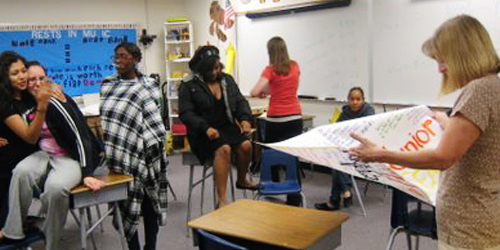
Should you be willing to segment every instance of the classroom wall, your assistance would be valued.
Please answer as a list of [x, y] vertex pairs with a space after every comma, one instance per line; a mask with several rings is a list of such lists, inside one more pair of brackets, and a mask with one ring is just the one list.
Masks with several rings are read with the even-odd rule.
[[267, 41], [274, 36], [280, 36], [286, 41], [290, 58], [298, 62], [301, 73], [298, 93], [304, 95], [312, 95], [320, 98], [333, 97], [339, 100], [345, 99], [346, 94], [351, 87], [359, 86], [368, 91], [369, 84], [368, 53], [369, 44], [368, 37], [368, 0], [354, 0], [348, 7], [333, 8], [260, 18], [249, 18], [243, 15], [238, 16], [237, 24], [239, 56], [238, 60], [241, 66], [239, 73], [241, 88], [244, 93], [249, 93], [252, 87], [258, 79], [262, 71], [269, 62], [267, 50]]
[[193, 23], [194, 35], [194, 40], [195, 48], [202, 45], [209, 43], [216, 46], [221, 45], [215, 37], [210, 35], [208, 31], [211, 21], [209, 14], [210, 3], [214, 0], [186, 0], [184, 1], [186, 17]]
[[[163, 40], [163, 24], [166, 18], [184, 16], [192, 21], [194, 29], [194, 41], [195, 47], [209, 42], [221, 48], [225, 45], [209, 34], [208, 29], [211, 22], [208, 11], [212, 0], [108, 0], [104, 1], [96, 0], [77, 1], [73, 0], [18, 0], [14, 1], [4, 1], [0, 10], [0, 23], [69, 23], [102, 22], [128, 22], [139, 23], [144, 27], [148, 29], [148, 33], [159, 36], [153, 43], [143, 51], [144, 55], [142, 69], [149, 73], [160, 73], [161, 77], [165, 76], [164, 47]], [[304, 114], [315, 115], [314, 124], [319, 125], [327, 124], [335, 107], [340, 107], [346, 103], [343, 102], [304, 100], [301, 101]], [[261, 99], [249, 98], [250, 103], [254, 106], [267, 106], [268, 99]], [[392, 110], [405, 107], [401, 105], [385, 105], [386, 110]], [[375, 104], [376, 113], [383, 112], [384, 108], [381, 104]], [[339, 93], [343, 97], [348, 93]], [[239, 71], [245, 71], [242, 67]], [[446, 1], [450, 3], [454, 1]]]
[[[210, 18], [210, 6], [214, 0], [186, 0], [184, 1], [186, 17], [192, 22], [194, 31], [194, 47], [196, 47], [208, 44], [216, 46], [220, 51], [221, 62], [227, 65], [226, 56], [226, 50], [231, 42], [236, 47], [237, 40], [237, 25], [234, 25], [230, 28], [226, 28], [222, 26], [219, 26], [220, 30], [226, 35], [227, 39], [226, 41], [221, 41], [215, 36], [210, 34], [209, 30], [211, 25], [215, 22]], [[236, 49], [236, 64], [232, 74], [239, 83], [238, 74], [238, 67], [237, 63], [240, 52], [238, 46]], [[225, 8], [225, 1], [219, 0], [218, 1], [221, 8]], [[246, 70], [245, 68], [240, 70]]]
[[451, 107], [458, 95], [438, 96], [442, 76], [437, 70], [436, 63], [422, 53], [421, 46], [443, 22], [460, 14], [466, 14], [474, 16], [485, 26], [499, 52], [500, 32], [498, 23], [500, 10], [500, 1], [496, 0], [364, 0], [353, 0], [350, 6], [337, 8], [288, 14], [284, 15], [250, 19], [245, 16], [238, 16], [237, 25], [240, 68], [239, 72], [241, 89], [245, 94], [249, 92], [267, 62], [266, 42], [270, 37], [278, 35], [286, 40], [291, 58], [296, 59], [301, 67], [301, 83], [299, 87], [299, 94], [319, 96], [319, 98], [333, 97], [344, 101], [346, 92], [353, 86], [360, 86], [364, 88], [368, 100], [381, 103], [404, 104], [420, 104]]
[[[219, 41], [213, 36], [209, 34], [208, 29], [211, 22], [208, 11], [212, 0], [185, 0], [185, 16], [193, 23], [194, 33], [194, 41], [195, 47], [209, 43], [219, 47], [221, 50], [225, 44]], [[330, 118], [333, 114], [335, 108], [340, 108], [347, 103], [340, 101], [303, 100], [302, 100], [301, 102], [303, 114], [315, 115], [313, 122], [315, 126], [328, 124]], [[384, 107], [386, 111], [395, 110], [405, 106], [399, 105], [391, 105], [373, 104], [374, 108], [377, 113], [384, 112]], [[248, 98], [250, 105], [254, 107], [267, 107], [269, 99]], [[263, 35], [255, 34], [251, 42], [257, 43], [265, 49], [265, 44], [267, 37], [262, 38]], [[252, 21], [243, 16], [239, 16], [236, 20], [236, 27], [243, 27]], [[358, 0], [353, 7], [355, 11], [367, 8], [366, 0]], [[327, 18], [323, 15], [327, 14], [338, 13], [338, 10], [326, 10], [327, 13], [315, 12], [306, 13], [307, 16], [314, 15], [320, 15], [321, 18]], [[241, 54], [252, 52], [252, 49], [241, 47], [237, 47], [237, 61], [241, 59]], [[248, 86], [253, 86], [254, 82], [250, 80], [245, 83], [239, 83], [243, 93], [248, 92], [250, 87]], [[235, 76], [240, 81], [245, 80], [238, 75], [244, 74], [249, 75], [248, 70], [243, 64]], [[258, 56], [264, 58], [261, 63], [263, 68], [267, 61], [267, 54], [265, 52]], [[340, 100], [344, 100], [347, 94], [347, 90], [339, 94]], [[257, 67], [259, 72], [254, 73], [256, 82], [260, 74], [261, 67]], [[238, 45], [245, 44], [240, 41], [246, 37], [236, 37], [238, 40]], [[257, 22], [264, 22], [269, 19], [265, 18]], [[292, 18], [297, 16], [292, 14], [286, 18]], [[356, 17], [366, 21], [365, 16], [360, 17]], [[246, 78], [253, 79], [251, 76]], [[263, 32], [268, 36], [267, 32]], [[259, 37], [261, 41], [257, 41]]]
[[182, 16], [185, 12], [184, 2], [180, 0], [89, 0], [82, 1], [69, 0], [18, 0], [14, 1], [2, 1], [2, 7], [0, 10], [0, 23], [58, 23], [89, 23], [104, 22], [137, 23], [141, 24], [143, 28], [147, 28], [148, 34], [153, 34], [158, 36], [151, 45], [143, 50], [143, 61], [141, 65], [141, 69], [148, 74], [153, 73], [159, 73], [163, 78], [166, 73], [164, 58], [163, 28], [163, 24], [166, 18], [172, 16]]

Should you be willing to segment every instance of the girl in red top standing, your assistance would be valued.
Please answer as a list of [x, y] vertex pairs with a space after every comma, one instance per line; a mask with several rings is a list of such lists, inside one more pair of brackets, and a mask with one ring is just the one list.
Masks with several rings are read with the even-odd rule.
[[[278, 142], [293, 137], [302, 133], [303, 127], [302, 114], [297, 92], [299, 83], [300, 71], [297, 62], [290, 60], [285, 42], [281, 37], [273, 37], [268, 41], [267, 46], [269, 57], [269, 64], [262, 73], [260, 78], [250, 93], [252, 97], [259, 97], [263, 98], [270, 94], [270, 99], [264, 131], [264, 139], [266, 143]], [[287, 204], [294, 205], [299, 205], [301, 201], [300, 195], [287, 195]], [[277, 168], [272, 169], [273, 181], [279, 181], [279, 174]]]

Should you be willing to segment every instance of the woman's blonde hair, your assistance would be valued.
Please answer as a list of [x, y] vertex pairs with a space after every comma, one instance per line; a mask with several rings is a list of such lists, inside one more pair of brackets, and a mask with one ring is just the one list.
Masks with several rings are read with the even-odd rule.
[[435, 34], [422, 45], [422, 51], [427, 55], [437, 60], [441, 60], [447, 65], [448, 69], [442, 80], [441, 94], [447, 94], [463, 87], [472, 80], [482, 77], [489, 74], [500, 72], [500, 60], [495, 50], [489, 34], [480, 22], [476, 19], [467, 15], [459, 15], [445, 22], [436, 30]]
[[269, 64], [273, 65], [275, 72], [279, 75], [287, 75], [290, 71], [290, 67], [291, 61], [288, 54], [287, 47], [284, 40], [280, 37], [273, 37], [268, 41], [267, 46], [269, 57]]

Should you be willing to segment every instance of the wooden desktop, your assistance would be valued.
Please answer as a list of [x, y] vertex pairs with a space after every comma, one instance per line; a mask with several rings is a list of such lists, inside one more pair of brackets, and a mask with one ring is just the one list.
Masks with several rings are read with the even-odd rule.
[[306, 208], [302, 208], [261, 201], [242, 199], [237, 201], [203, 216], [190, 221], [187, 225], [194, 230], [201, 229], [223, 237], [227, 236], [233, 239], [241, 240], [240, 244], [244, 245], [254, 243], [259, 243], [258, 249], [334, 249], [340, 245], [341, 241], [341, 224], [349, 219], [349, 214], [342, 212], [329, 212]]

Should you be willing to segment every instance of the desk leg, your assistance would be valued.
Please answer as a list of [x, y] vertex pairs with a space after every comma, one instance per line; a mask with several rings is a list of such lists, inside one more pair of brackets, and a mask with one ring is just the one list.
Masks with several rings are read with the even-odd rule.
[[113, 205], [114, 212], [117, 220], [118, 228], [121, 240], [122, 249], [125, 250], [129, 249], [128, 248], [126, 238], [124, 231], [122, 218], [121, 213], [119, 209], [119, 205], [118, 202], [114, 202]]
[[232, 165], [233, 164], [230, 164], [229, 171], [229, 175], [230, 181], [229, 183], [231, 191], [232, 199], [233, 203], [235, 200], [235, 192], [234, 187], [235, 183], [233, 178]]
[[198, 240], [199, 242], [198, 236], [197, 229], [192, 228], [194, 229], [192, 229], [193, 241], [193, 247], [198, 247], [199, 243]]
[[[204, 165], [203, 164], [203, 169], [202, 180], [201, 185], [202, 183], [201, 189], [200, 206], [200, 215], [203, 215], [204, 213], [204, 196], [205, 186], [206, 174], [209, 167], [210, 166]], [[213, 169], [212, 170], [213, 172]]]
[[[100, 219], [102, 218], [102, 216], [99, 205], [98, 204], [96, 205], [95, 206], [99, 220]], [[103, 223], [100, 223], [100, 230], [102, 234], [104, 231]]]
[[189, 183], [188, 186], [188, 193], [187, 210], [186, 221], [187, 235], [189, 238], [189, 227], [187, 227], [187, 223], [190, 221], [191, 217], [191, 200], [193, 188], [192, 184], [193, 184], [194, 167], [195, 167], [194, 165], [190, 165]]
[[80, 224], [81, 242], [81, 249], [84, 250], [86, 249], [86, 231], [85, 220], [86, 212], [85, 208], [79, 208], [80, 218]]
[[[87, 216], [89, 228], [92, 228], [93, 226], [92, 217], [90, 207], [88, 207], [86, 208], [87, 214]], [[93, 249], [97, 249], [96, 243], [92, 230], [89, 232], [91, 240], [93, 247]]]
[[174, 199], [174, 201], [177, 201], [177, 197], [174, 191], [170, 181], [167, 179], [168, 182], [168, 186], [167, 186], [171, 193]]

